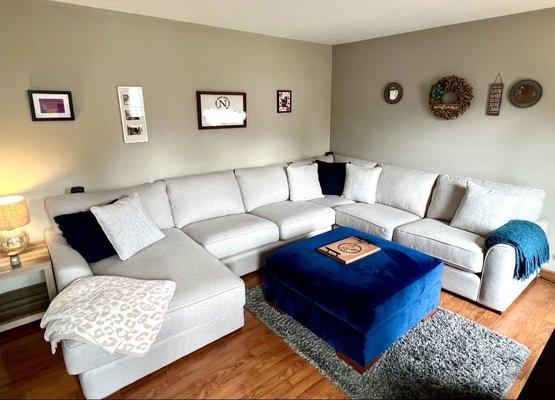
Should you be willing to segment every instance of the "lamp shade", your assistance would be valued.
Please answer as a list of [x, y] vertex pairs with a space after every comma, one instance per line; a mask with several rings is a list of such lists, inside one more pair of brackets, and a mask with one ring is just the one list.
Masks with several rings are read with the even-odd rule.
[[6, 196], [4, 197], [0, 197], [0, 230], [9, 230], [22, 227], [26, 225], [30, 222], [29, 214], [25, 200], [23, 196]]

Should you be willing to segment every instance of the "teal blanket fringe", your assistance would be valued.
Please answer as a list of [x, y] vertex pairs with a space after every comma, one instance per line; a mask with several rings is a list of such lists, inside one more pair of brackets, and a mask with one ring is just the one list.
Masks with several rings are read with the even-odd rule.
[[516, 263], [514, 271], [514, 278], [520, 280], [525, 280], [540, 269], [541, 265], [550, 260], [550, 255], [549, 244], [545, 233], [543, 229], [533, 222], [521, 220], [512, 220], [494, 231], [488, 236], [485, 242], [486, 249], [498, 244], [505, 244], [510, 245], [515, 248], [516, 254]]

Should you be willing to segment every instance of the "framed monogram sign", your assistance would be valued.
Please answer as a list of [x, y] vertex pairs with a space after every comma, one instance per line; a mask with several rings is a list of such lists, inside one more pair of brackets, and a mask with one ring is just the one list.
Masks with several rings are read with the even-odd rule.
[[202, 91], [197, 91], [197, 107], [198, 129], [202, 130], [207, 129], [238, 128], [243, 128], [247, 126], [247, 112], [246, 93], [244, 92]]

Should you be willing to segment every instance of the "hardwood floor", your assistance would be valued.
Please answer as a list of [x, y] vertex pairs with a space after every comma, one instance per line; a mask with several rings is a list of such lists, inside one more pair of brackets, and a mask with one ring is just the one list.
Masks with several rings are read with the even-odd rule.
[[[197, 351], [119, 391], [112, 397], [123, 398], [343, 398], [344, 394], [319, 373], [316, 369], [290, 349], [282, 340], [246, 311], [246, 323], [242, 330]], [[43, 333], [37, 324], [29, 324], [0, 335], [0, 398], [82, 398], [77, 377], [67, 375], [60, 351], [52, 356], [49, 346], [42, 338]], [[532, 352], [515, 384], [509, 393], [509, 399], [517, 397], [555, 326], [555, 284], [540, 278], [502, 315], [471, 303], [446, 292], [442, 293], [441, 302], [442, 306], [526, 345]], [[254, 273], [244, 278], [248, 288], [262, 282], [262, 274]]]

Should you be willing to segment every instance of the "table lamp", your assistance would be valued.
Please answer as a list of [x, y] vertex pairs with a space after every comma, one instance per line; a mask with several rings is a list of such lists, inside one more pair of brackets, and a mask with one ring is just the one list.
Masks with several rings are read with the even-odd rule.
[[30, 222], [28, 211], [24, 196], [10, 196], [0, 197], [0, 249], [6, 252], [10, 259], [11, 266], [17, 266], [21, 264], [19, 255], [26, 247], [29, 241], [27, 233], [20, 228], [26, 225]]

